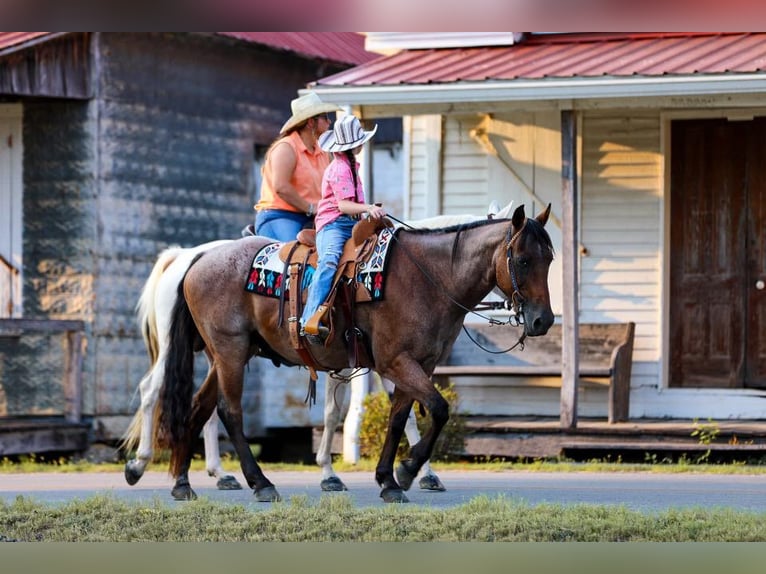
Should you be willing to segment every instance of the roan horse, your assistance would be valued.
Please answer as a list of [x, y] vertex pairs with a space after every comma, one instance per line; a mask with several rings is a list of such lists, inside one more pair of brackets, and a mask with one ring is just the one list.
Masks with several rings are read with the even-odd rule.
[[[494, 289], [499, 287], [524, 324], [524, 336], [544, 336], [554, 321], [547, 280], [554, 249], [544, 226], [550, 214], [550, 205], [535, 218], [526, 218], [523, 204], [514, 211], [511, 220], [484, 221], [443, 229], [399, 232], [389, 254], [386, 297], [380, 301], [357, 306], [355, 326], [345, 325], [343, 316], [335, 316], [336, 331], [341, 334], [354, 327], [364, 334], [368, 358], [361, 366], [371, 368], [395, 384], [387, 433], [375, 474], [384, 502], [407, 502], [404, 494], [429, 456], [449, 415], [447, 403], [430, 379], [437, 362], [450, 350], [461, 329], [465, 315]], [[243, 434], [241, 401], [244, 367], [251, 356], [262, 356], [285, 365], [299, 365], [303, 362], [291, 343], [286, 323], [279, 324], [279, 300], [250, 294], [242, 288], [255, 254], [271, 240], [252, 236], [209, 250], [192, 263], [181, 283], [173, 314], [157, 432], [171, 450], [170, 470], [175, 479], [174, 496], [194, 497], [188, 478], [193, 442], [216, 407], [238, 455], [244, 476], [259, 502], [280, 500], [279, 493], [255, 461]], [[416, 399], [431, 414], [432, 425], [394, 472], [394, 460], [409, 411]], [[343, 335], [311, 350], [323, 370], [341, 370], [349, 366]], [[215, 367], [216, 377], [208, 377], [193, 398], [194, 352], [205, 347]]]
[[[140, 404], [123, 438], [122, 448], [127, 454], [135, 449], [135, 457], [127, 461], [124, 468], [126, 481], [132, 485], [139, 481], [154, 455], [153, 434], [154, 415], [165, 368], [168, 334], [171, 322], [171, 312], [178, 293], [178, 285], [191, 262], [196, 255], [234, 240], [217, 240], [189, 248], [171, 247], [160, 253], [143, 288], [136, 308], [138, 322], [150, 359], [150, 368], [139, 383]], [[338, 423], [345, 397], [347, 380], [342, 373], [327, 378], [325, 390], [324, 429], [315, 460], [322, 470], [321, 489], [327, 491], [346, 490], [346, 486], [333, 470], [331, 449], [333, 432]], [[209, 475], [217, 478], [217, 487], [222, 490], [234, 490], [242, 488], [236, 478], [222, 469], [218, 441], [218, 418], [215, 409], [203, 430], [206, 469]], [[406, 222], [405, 226], [418, 229], [440, 227], [476, 221], [483, 218], [473, 215], [441, 216]], [[421, 490], [444, 490], [444, 486], [426, 461], [423, 467], [423, 475], [419, 483]], [[414, 412], [410, 411], [405, 428], [409, 444], [416, 444], [420, 439]], [[494, 200], [488, 208], [486, 218], [508, 218], [512, 208], [512, 201], [501, 210]], [[393, 393], [393, 385], [385, 379], [381, 379], [386, 392]]]

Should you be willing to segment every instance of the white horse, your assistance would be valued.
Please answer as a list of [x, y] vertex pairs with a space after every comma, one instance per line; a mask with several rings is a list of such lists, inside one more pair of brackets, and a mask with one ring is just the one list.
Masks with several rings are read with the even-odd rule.
[[[154, 445], [153, 438], [154, 416], [163, 377], [172, 310], [177, 296], [177, 288], [193, 259], [199, 254], [233, 240], [217, 240], [189, 248], [170, 247], [161, 252], [143, 288], [136, 308], [138, 322], [151, 362], [150, 369], [139, 383], [140, 405], [123, 438], [122, 446], [126, 453], [136, 449], [135, 457], [125, 464], [125, 480], [132, 485], [138, 482], [153, 457]], [[349, 376], [354, 369], [348, 369], [334, 376], [326, 376], [324, 419], [324, 429], [316, 457], [322, 473], [321, 488], [325, 491], [346, 490], [346, 486], [333, 470], [331, 449], [333, 434], [339, 422]], [[203, 430], [206, 470], [210, 476], [217, 478], [217, 487], [222, 490], [234, 490], [243, 488], [233, 475], [225, 473], [221, 465], [218, 437], [219, 419], [214, 410]], [[458, 216], [441, 216], [405, 223], [416, 228], [438, 228], [483, 219], [479, 216], [462, 215]], [[420, 489], [442, 491], [445, 487], [426, 462], [423, 466], [423, 475], [419, 483]], [[404, 431], [410, 444], [416, 444], [420, 439], [414, 412], [411, 411]], [[501, 210], [494, 200], [490, 205], [486, 217], [505, 218], [510, 215], [513, 201]], [[390, 394], [393, 390], [393, 384], [382, 377], [384, 388]]]

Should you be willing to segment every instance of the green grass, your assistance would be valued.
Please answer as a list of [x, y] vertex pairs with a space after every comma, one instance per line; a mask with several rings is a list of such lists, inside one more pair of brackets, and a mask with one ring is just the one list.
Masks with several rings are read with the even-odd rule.
[[305, 497], [297, 497], [256, 510], [240, 505], [216, 504], [204, 499], [171, 507], [157, 501], [151, 506], [133, 505], [104, 495], [51, 508], [21, 497], [10, 504], [0, 503], [0, 540], [59, 542], [214, 541], [313, 542], [374, 541], [522, 541], [526, 542], [559, 541], [646, 541], [665, 542], [766, 541], [766, 515], [722, 510], [688, 509], [646, 514], [619, 507], [588, 505], [563, 506], [546, 504], [531, 506], [503, 497], [494, 498], [478, 497], [457, 508], [441, 510], [405, 505], [385, 505], [379, 508], [356, 509], [351, 499], [345, 495], [324, 496], [315, 504], [310, 504]]

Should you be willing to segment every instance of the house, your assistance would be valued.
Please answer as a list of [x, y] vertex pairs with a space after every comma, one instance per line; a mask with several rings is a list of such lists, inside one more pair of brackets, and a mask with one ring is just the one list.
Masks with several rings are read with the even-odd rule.
[[[371, 60], [362, 36], [355, 33], [226, 32], [218, 33], [22, 33], [0, 33], [0, 454], [78, 449], [89, 441], [116, 441], [137, 409], [137, 385], [150, 363], [135, 321], [134, 304], [159, 252], [170, 245], [192, 246], [214, 239], [239, 237], [240, 229], [252, 221], [258, 155], [274, 138], [290, 113], [290, 102], [307, 82]], [[305, 378], [295, 369], [281, 369], [278, 376], [259, 376], [259, 365], [251, 365], [243, 398], [248, 436], [263, 436], [276, 429], [318, 424], [322, 412], [304, 406]]]
[[[477, 212], [491, 200], [523, 202], [532, 215], [551, 202], [554, 218], [548, 226], [558, 253], [550, 275], [554, 311], [565, 326], [586, 322], [636, 322], [630, 395], [630, 421], [665, 419], [740, 421], [766, 419], [766, 176], [766, 33], [508, 33], [367, 33], [367, 48], [386, 55], [310, 84], [324, 99], [352, 107], [363, 118], [402, 116], [406, 186], [403, 217], [417, 218], [442, 213]], [[463, 406], [471, 415], [560, 417], [562, 428], [575, 429], [579, 417], [605, 416], [604, 390], [574, 390], [574, 371], [565, 372], [561, 389], [510, 391], [503, 397], [469, 396]], [[571, 178], [562, 180], [562, 167], [569, 163]], [[564, 340], [564, 348], [574, 348], [575, 335]]]

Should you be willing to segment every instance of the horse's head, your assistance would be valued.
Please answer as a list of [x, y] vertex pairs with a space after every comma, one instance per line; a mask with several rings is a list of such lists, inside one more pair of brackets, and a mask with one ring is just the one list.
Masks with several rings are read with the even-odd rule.
[[514, 211], [506, 237], [496, 258], [496, 274], [498, 287], [502, 290], [515, 310], [523, 319], [526, 336], [545, 335], [554, 321], [554, 316], [551, 308], [548, 284], [548, 271], [553, 258], [553, 249], [551, 239], [544, 227], [549, 217], [551, 204], [534, 219], [526, 218], [523, 203]]

